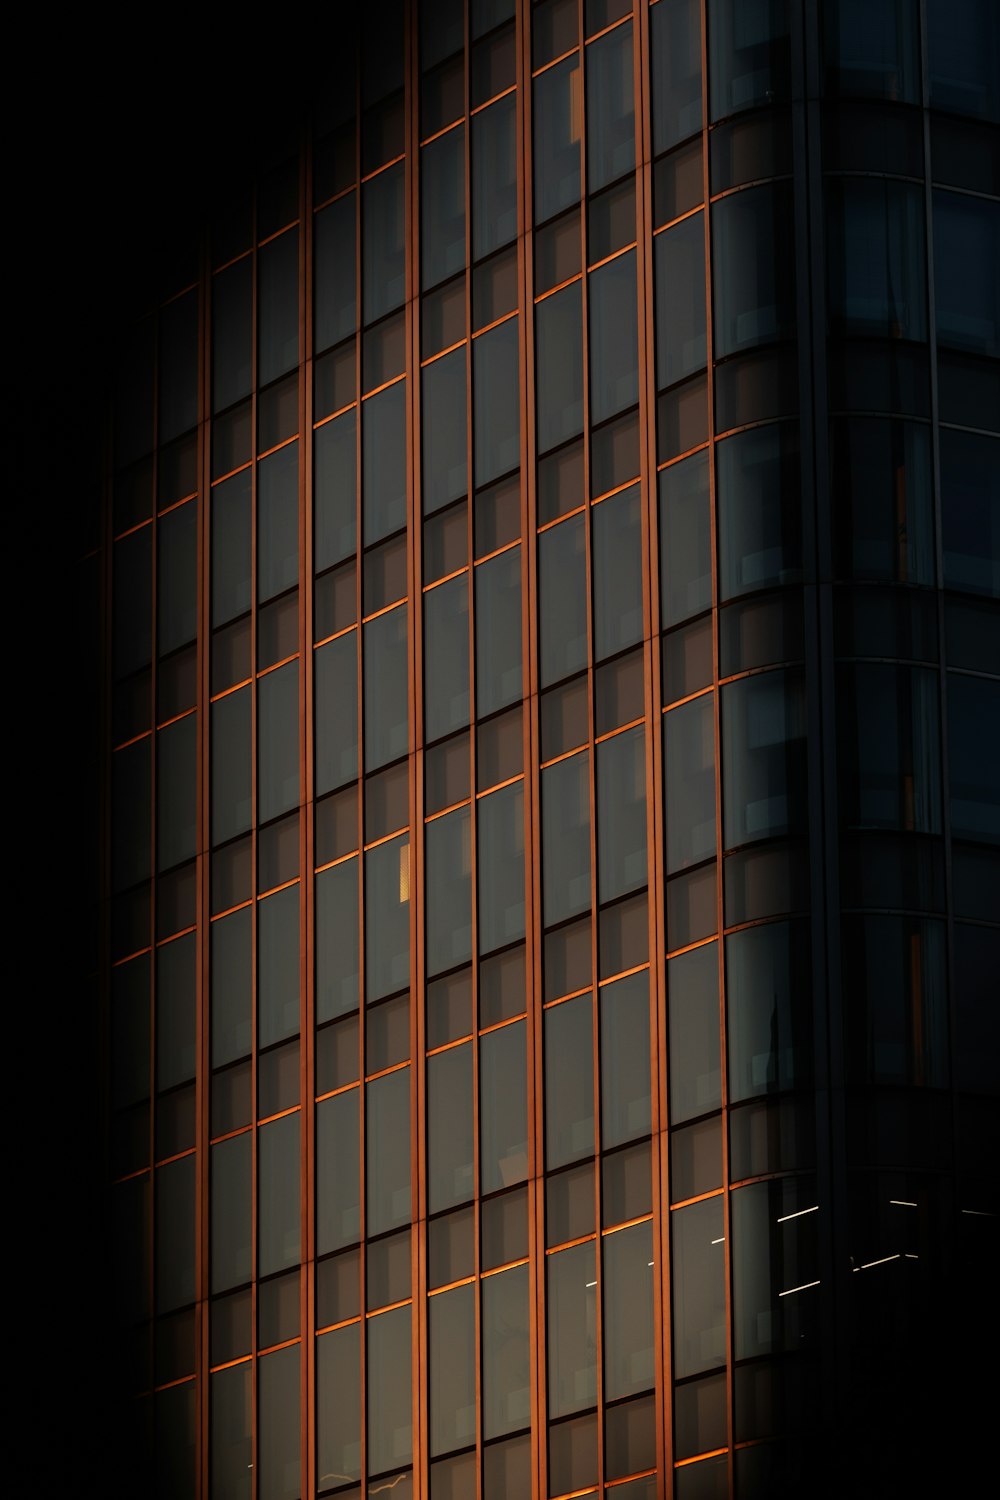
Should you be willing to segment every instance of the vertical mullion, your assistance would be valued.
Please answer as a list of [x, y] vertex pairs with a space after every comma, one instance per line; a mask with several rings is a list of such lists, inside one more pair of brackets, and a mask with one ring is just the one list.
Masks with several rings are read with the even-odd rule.
[[200, 247], [198, 346], [198, 458], [199, 462], [197, 576], [197, 631], [198, 777], [196, 857], [196, 1091], [195, 1120], [196, 1156], [196, 1368], [200, 1373], [196, 1422], [196, 1484], [203, 1495], [210, 1490], [210, 1238], [210, 1099], [211, 1077], [209, 978], [210, 937], [210, 691], [209, 666], [211, 655], [210, 579], [211, 498], [211, 401], [210, 397], [211, 269], [208, 237], [203, 237]]
[[258, 1239], [259, 1184], [258, 1071], [258, 911], [257, 889], [258, 819], [258, 728], [257, 627], [258, 623], [257, 540], [257, 415], [259, 254], [257, 246], [257, 192], [255, 186], [253, 202], [251, 265], [251, 583], [250, 595], [251, 627], [251, 993], [251, 1127], [252, 1133], [251, 1318], [252, 1383], [251, 1416], [252, 1500], [258, 1500], [260, 1464], [258, 1314], [259, 1288]]

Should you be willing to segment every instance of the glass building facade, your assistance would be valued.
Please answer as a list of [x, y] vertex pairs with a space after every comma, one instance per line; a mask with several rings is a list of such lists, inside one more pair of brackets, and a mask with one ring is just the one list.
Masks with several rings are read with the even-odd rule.
[[144, 1494], [224, 1500], [761, 1497], [881, 1484], [932, 1380], [962, 1390], [996, 1301], [1000, 860], [1000, 10], [988, 0], [394, 0], [333, 35], [325, 87], [244, 193], [220, 194], [183, 270], [142, 309], [119, 356], [103, 512], [83, 569], [104, 629], [102, 991], [108, 1043], [107, 1168], [120, 1358], [145, 1456]]

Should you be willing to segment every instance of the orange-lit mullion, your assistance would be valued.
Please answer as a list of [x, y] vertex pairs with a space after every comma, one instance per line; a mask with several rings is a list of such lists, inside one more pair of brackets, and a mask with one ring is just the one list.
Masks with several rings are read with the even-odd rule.
[[259, 259], [257, 233], [257, 192], [255, 188], [252, 213], [251, 289], [251, 566], [250, 574], [251, 760], [251, 1116], [252, 1125], [251, 1146], [251, 1424], [252, 1500], [258, 1497], [260, 1462], [259, 1436], [258, 1321], [258, 1224], [259, 1202], [258, 1165], [258, 900], [258, 693], [257, 678], [258, 576], [257, 469], [258, 408], [257, 378], [259, 358], [258, 335]]
[[726, 1319], [726, 1362], [727, 1462], [729, 1493], [734, 1494], [734, 1397], [730, 1180], [727, 1136], [728, 1114], [724, 915], [724, 881], [725, 847], [722, 795], [721, 698], [719, 682], [719, 625], [717, 500], [715, 457], [716, 432], [714, 398], [714, 345], [713, 332], [710, 144], [711, 140], [707, 3], [702, 0], [701, 9], [702, 158], [705, 244], [705, 283], [710, 525], [712, 592], [712, 673], [715, 776], [717, 944], [719, 1004], [720, 1101], [723, 1136], [722, 1165], [722, 1186]]

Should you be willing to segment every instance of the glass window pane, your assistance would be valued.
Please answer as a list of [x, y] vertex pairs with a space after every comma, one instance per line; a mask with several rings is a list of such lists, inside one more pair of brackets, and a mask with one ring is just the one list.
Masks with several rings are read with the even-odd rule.
[[469, 721], [469, 581], [467, 572], [424, 593], [424, 647], [425, 741], [434, 741], [467, 725]]
[[316, 1346], [317, 1461], [317, 1485], [322, 1490], [342, 1482], [359, 1479], [361, 1467], [361, 1434], [360, 1323], [354, 1323], [318, 1338]]
[[403, 303], [405, 294], [404, 235], [404, 162], [399, 162], [366, 182], [362, 188], [362, 268], [364, 323], [368, 325]]
[[672, 1240], [673, 1326], [674, 1376], [680, 1378], [726, 1363], [725, 1253], [722, 1196], [717, 1196], [675, 1211], [671, 1215]]
[[725, 847], [729, 848], [757, 839], [801, 831], [806, 821], [805, 705], [802, 680], [796, 673], [779, 671], [744, 679], [722, 688], [723, 807]]
[[210, 1377], [211, 1446], [211, 1492], [221, 1500], [249, 1500], [252, 1492], [251, 1399], [251, 1364], [247, 1362], [214, 1372]]
[[476, 694], [477, 717], [482, 718], [521, 698], [521, 550], [519, 546], [485, 562], [475, 570]]
[[215, 1293], [249, 1281], [251, 1275], [252, 1163], [250, 1132], [224, 1140], [210, 1149], [211, 1205], [211, 1289]]
[[316, 1104], [316, 1251], [317, 1257], [355, 1242], [360, 1238], [359, 1106], [360, 1091], [351, 1089]]
[[252, 377], [252, 259], [248, 256], [225, 268], [213, 278], [212, 289], [213, 411], [219, 412], [250, 393]]
[[651, 1388], [654, 1381], [653, 1249], [652, 1224], [648, 1221], [605, 1236], [603, 1240], [604, 1268], [604, 1392], [607, 1401]]
[[546, 926], [551, 926], [590, 907], [590, 830], [589, 755], [585, 752], [561, 761], [542, 771], [542, 844], [543, 912]]
[[472, 910], [471, 877], [470, 807], [466, 806], [436, 819], [426, 825], [425, 852], [427, 961], [427, 973], [432, 976], [466, 961], [471, 957]]
[[157, 547], [157, 651], [161, 657], [194, 639], [197, 633], [197, 585], [198, 507], [196, 501], [181, 506], [161, 518], [158, 524]]
[[587, 103], [587, 167], [588, 189], [591, 193], [633, 170], [635, 165], [635, 143], [633, 87], [632, 28], [629, 24], [619, 27], [601, 37], [586, 49]]
[[363, 468], [363, 520], [364, 542], [367, 547], [402, 528], [406, 525], [406, 381], [402, 380], [364, 401], [362, 408]]
[[357, 677], [357, 633], [352, 631], [316, 649], [314, 653], [315, 688], [314, 705], [315, 729], [315, 791], [319, 796], [354, 779], [358, 773]]
[[[935, 307], [938, 342], [949, 347], [969, 350], [993, 358], [1000, 356], [1000, 299], [996, 271], [1000, 255], [1000, 203], [936, 190], [933, 199]], [[907, 221], [904, 232], [917, 234]]]
[[678, 707], [664, 717], [664, 765], [666, 844], [666, 865], [668, 874], [697, 863], [716, 853], [715, 787], [714, 695], [710, 693]]
[[659, 475], [660, 531], [660, 578], [662, 625], [672, 625], [710, 607], [712, 598], [711, 526], [709, 492], [709, 457], [707, 449], [667, 468]]
[[520, 1021], [482, 1036], [480, 1047], [480, 1193], [485, 1194], [513, 1185], [527, 1177], [528, 1169], [527, 1088], [525, 1023]]
[[486, 954], [524, 936], [525, 924], [524, 897], [524, 837], [523, 782], [509, 785], [477, 802], [478, 835], [478, 936], [480, 955]]
[[421, 285], [425, 291], [461, 270], [465, 264], [465, 132], [460, 125], [426, 145], [421, 152]]
[[472, 252], [475, 260], [479, 260], [515, 238], [517, 230], [517, 184], [515, 134], [516, 112], [516, 95], [512, 93], [474, 116], [472, 122], [472, 172], [473, 193]]
[[263, 823], [298, 805], [299, 797], [299, 759], [298, 662], [293, 661], [261, 677], [258, 683], [258, 817]]
[[211, 788], [212, 814], [212, 842], [217, 845], [245, 831], [251, 824], [251, 695], [249, 687], [245, 687], [215, 702], [211, 708], [211, 741], [212, 763]]
[[423, 514], [428, 515], [467, 493], [466, 348], [462, 347], [426, 366], [422, 372], [421, 457], [423, 472]]
[[471, 1042], [433, 1055], [427, 1059], [428, 1212], [433, 1213], [471, 1200], [474, 1195], [473, 1127], [473, 1071]]
[[358, 860], [350, 859], [318, 874], [316, 878], [316, 1013], [318, 1023], [355, 1010], [359, 1004]]
[[705, 280], [704, 214], [698, 212], [655, 237], [656, 337], [656, 376], [658, 389], [663, 389], [703, 368], [707, 362]]
[[712, 237], [715, 358], [719, 358], [772, 340], [795, 336], [795, 276], [790, 187], [786, 183], [752, 188], [723, 198], [712, 207]]
[[593, 510], [594, 639], [595, 659], [599, 661], [624, 649], [642, 639], [642, 607], [643, 601], [641, 515], [640, 491], [637, 485], [605, 500]]
[[156, 1083], [159, 1090], [168, 1089], [195, 1076], [196, 1063], [195, 1012], [196, 983], [195, 970], [196, 943], [194, 934], [188, 934], [158, 948], [156, 954]]
[[298, 229], [293, 228], [260, 248], [258, 259], [259, 306], [258, 318], [259, 358], [257, 375], [258, 385], [265, 385], [296, 365], [298, 361]]
[[299, 1031], [299, 887], [297, 883], [277, 892], [258, 904], [258, 1044], [264, 1047]]
[[482, 1283], [483, 1437], [487, 1440], [527, 1426], [530, 1420], [529, 1294], [527, 1264], [484, 1279]]
[[580, 147], [582, 107], [580, 61], [577, 53], [535, 79], [533, 119], [534, 156], [533, 171], [535, 222], [541, 223], [580, 199]]
[[315, 435], [313, 484], [314, 492], [314, 566], [317, 573], [353, 554], [356, 549], [357, 469], [356, 434], [357, 411], [352, 409], [317, 429]]
[[1000, 442], [984, 435], [957, 432], [942, 427], [940, 435], [942, 537], [945, 583], [952, 588], [1000, 597]]
[[582, 289], [582, 283], [576, 282], [538, 303], [536, 310], [536, 398], [538, 450], [543, 453], [581, 431], [583, 426]]
[[594, 1148], [593, 1017], [593, 996], [586, 994], [547, 1009], [544, 1016], [545, 1058], [546, 1171], [593, 1154]]
[[547, 1318], [548, 1412], [550, 1417], [559, 1417], [594, 1405], [597, 1399], [596, 1358], [596, 1280], [595, 1243], [591, 1241], [547, 1257]]
[[298, 442], [293, 442], [262, 460], [258, 466], [258, 540], [257, 557], [258, 601], [262, 603], [298, 582]]
[[300, 1259], [299, 1151], [300, 1113], [296, 1111], [261, 1127], [258, 1133], [258, 1274], [264, 1276], [298, 1263]]
[[670, 1118], [672, 1124], [721, 1106], [719, 986], [717, 945], [714, 941], [669, 960], [667, 965], [668, 993], [670, 1088]]
[[313, 271], [315, 349], [320, 352], [352, 334], [356, 327], [356, 231], [355, 226], [356, 194], [351, 192], [332, 203], [315, 217], [315, 251]]
[[727, 1080], [730, 1098], [735, 1101], [805, 1084], [811, 1076], [812, 1038], [808, 935], [802, 922], [780, 922], [744, 930], [726, 938], [727, 1032], [729, 1055]]
[[159, 1314], [195, 1301], [195, 1156], [191, 1154], [157, 1169], [155, 1176], [155, 1307]]
[[246, 470], [224, 481], [213, 489], [211, 505], [212, 521], [212, 624], [218, 626], [248, 611], [252, 601], [250, 580], [251, 568], [251, 471]]
[[442, 1293], [428, 1300], [428, 1392], [430, 1416], [430, 1452], [433, 1457], [475, 1442], [476, 1424], [475, 1285], [470, 1283]]
[[363, 650], [364, 654], [365, 770], [371, 772], [407, 753], [408, 743], [407, 676], [407, 608], [403, 605], [372, 620], [364, 626]]
[[408, 1224], [411, 1217], [410, 1170], [410, 1068], [404, 1067], [375, 1080], [366, 1086], [366, 1233], [371, 1236]]
[[[831, 320], [835, 332], [921, 340], [926, 338], [926, 278], [924, 244], [925, 208], [923, 190], [918, 184], [848, 177], [831, 184], [828, 251]], [[963, 243], [963, 273], [970, 268]]]
[[251, 909], [247, 906], [213, 923], [211, 927], [211, 1058], [213, 1067], [218, 1067], [249, 1053], [251, 1048], [252, 957], [251, 942]]
[[644, 970], [600, 989], [602, 1149], [607, 1149], [648, 1134], [651, 1126], [649, 980]]
[[518, 466], [519, 460], [519, 391], [518, 318], [511, 318], [474, 340], [473, 373], [473, 395], [475, 450], [474, 474], [477, 489]]
[[412, 1458], [411, 1396], [412, 1388], [411, 1351], [411, 1305], [406, 1305], [367, 1320], [367, 1370], [368, 1468], [370, 1474], [376, 1474], [410, 1462]]
[[540, 665], [542, 686], [546, 686], [583, 668], [587, 663], [587, 606], [586, 591], [585, 516], [578, 515], [559, 525], [546, 530], [539, 539], [539, 601]]
[[749, 106], [772, 103], [790, 97], [791, 54], [789, 0], [710, 0], [708, 17], [711, 117], [713, 121]]
[[598, 880], [598, 899], [603, 904], [647, 884], [645, 731], [642, 725], [600, 743], [597, 749]]
[[160, 731], [157, 735], [157, 780], [156, 803], [157, 829], [157, 866], [160, 872], [194, 856], [196, 840], [197, 792], [197, 714], [191, 714]]
[[658, 155], [700, 129], [702, 122], [701, 99], [701, 32], [699, 0], [666, 0], [659, 9], [652, 9], [650, 15], [651, 45], [651, 75], [654, 154]]
[[410, 852], [408, 836], [403, 836], [376, 846], [365, 854], [365, 943], [367, 1000], [372, 1001], [405, 988], [409, 981], [409, 920]]
[[593, 271], [589, 278], [590, 404], [590, 420], [595, 424], [635, 404], [638, 398], [637, 305], [635, 274], [636, 257], [634, 249]]

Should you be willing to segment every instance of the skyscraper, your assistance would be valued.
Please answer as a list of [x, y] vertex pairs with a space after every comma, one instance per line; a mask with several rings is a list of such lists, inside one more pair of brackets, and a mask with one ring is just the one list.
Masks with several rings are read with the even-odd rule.
[[108, 1164], [122, 1350], [155, 1493], [274, 1500], [321, 1496], [744, 1498], [886, 1482], [914, 1465], [898, 1448], [936, 1420], [943, 1452], [952, 1421], [935, 1377], [969, 1395], [996, 1261], [996, 974], [1000, 968], [1000, 499], [999, 12], [986, 0], [803, 4], [793, 0], [398, 1], [337, 32], [305, 121], [282, 118], [251, 186], [220, 192], [182, 259], [134, 320], [118, 357], [102, 529], [84, 562], [106, 629], [103, 769], [108, 835], [101, 975], [109, 1035]]

